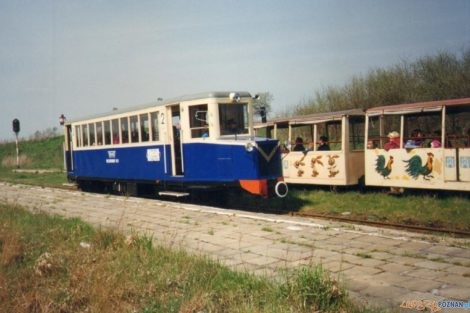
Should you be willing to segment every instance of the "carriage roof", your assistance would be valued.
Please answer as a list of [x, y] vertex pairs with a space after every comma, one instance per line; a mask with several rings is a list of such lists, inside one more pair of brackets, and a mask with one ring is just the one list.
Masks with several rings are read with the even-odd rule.
[[467, 104], [470, 104], [470, 98], [462, 98], [460, 99], [451, 99], [447, 100], [433, 101], [413, 103], [382, 106], [367, 109], [366, 113], [369, 115], [393, 114], [397, 114], [416, 113], [423, 112], [440, 111], [445, 106], [455, 106]]
[[[71, 124], [77, 122], [100, 118], [110, 117], [116, 115], [158, 107], [168, 105], [175, 104], [186, 101], [190, 101], [199, 99], [216, 98], [228, 98], [233, 91], [216, 91], [212, 92], [207, 92], [194, 94], [184, 95], [179, 97], [171, 98], [166, 100], [153, 102], [129, 107], [92, 115], [81, 118], [72, 119], [66, 122], [66, 124]], [[251, 94], [249, 92], [240, 91], [236, 92], [241, 98], [247, 97], [251, 97]]]
[[289, 124], [291, 125], [312, 124], [326, 122], [328, 121], [341, 120], [343, 116], [363, 116], [366, 114], [360, 109], [352, 109], [346, 110], [333, 112], [313, 113], [314, 114], [301, 115], [290, 117], [275, 118], [265, 123], [257, 123], [254, 128], [259, 128], [271, 126], [275, 124], [286, 124], [283, 126], [287, 127]]

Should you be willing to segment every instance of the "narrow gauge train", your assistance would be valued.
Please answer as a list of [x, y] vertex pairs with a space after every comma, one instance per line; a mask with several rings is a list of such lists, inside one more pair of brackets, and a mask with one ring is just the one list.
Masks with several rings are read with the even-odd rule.
[[[255, 128], [259, 134], [264, 131], [267, 137], [280, 138], [287, 138], [282, 150], [283, 175], [286, 183], [339, 186], [357, 185], [364, 176], [364, 132], [365, 116], [364, 112], [358, 109], [342, 111], [312, 114], [287, 118], [278, 118], [265, 123], [256, 124]], [[322, 139], [326, 139], [327, 145], [321, 148], [318, 143]]]
[[[401, 192], [406, 188], [470, 191], [470, 98], [395, 105], [370, 108], [365, 113], [360, 110], [351, 110], [274, 119], [266, 123], [257, 123], [255, 128], [259, 134], [264, 133], [268, 137], [286, 139], [282, 155], [283, 163], [283, 174], [286, 182], [290, 184], [304, 184], [338, 186], [355, 185], [363, 182], [367, 186], [389, 187], [393, 191]], [[329, 140], [329, 151], [319, 150], [318, 143], [321, 138]], [[299, 145], [303, 146], [300, 152], [294, 148]]]
[[281, 157], [278, 140], [263, 138], [255, 138], [253, 127], [253, 97], [247, 92], [213, 92], [180, 97], [163, 102], [159, 102], [70, 121], [65, 124], [65, 162], [68, 179], [75, 182], [83, 189], [106, 189], [128, 194], [135, 194], [142, 190], [178, 196], [186, 195], [193, 190], [234, 187], [265, 197], [275, 194], [280, 197], [286, 196], [288, 189], [282, 178]]

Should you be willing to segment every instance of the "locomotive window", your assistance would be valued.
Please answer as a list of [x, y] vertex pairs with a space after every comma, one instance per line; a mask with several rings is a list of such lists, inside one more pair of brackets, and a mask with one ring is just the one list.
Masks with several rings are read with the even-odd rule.
[[132, 116], [130, 116], [130, 124], [131, 142], [134, 143], [138, 143], [139, 141], [139, 133], [138, 120], [138, 116], [136, 115]]
[[82, 141], [81, 130], [79, 125], [78, 125], [76, 126], [75, 127], [76, 146], [78, 147], [81, 147], [82, 145]]
[[230, 103], [228, 104], [219, 104], [219, 118], [221, 135], [242, 134], [248, 134], [248, 108], [247, 103]]
[[359, 116], [361, 117], [350, 117], [349, 120], [349, 144], [350, 150], [360, 150], [364, 149], [364, 134], [365, 120], [363, 116]]
[[121, 137], [122, 143], [128, 143], [129, 141], [129, 122], [127, 117], [124, 117], [120, 119], [121, 127]]
[[207, 103], [202, 105], [197, 105], [189, 107], [189, 115], [190, 121], [191, 137], [193, 138], [208, 137], [209, 135], [208, 118], [207, 114], [208, 110], [208, 106]]
[[89, 133], [90, 143], [89, 141], [91, 147], [92, 146], [96, 145], [95, 138], [95, 125], [94, 123], [89, 123], [91, 124], [88, 124]]
[[142, 142], [146, 142], [149, 141], [149, 136], [150, 138], [149, 131], [149, 123], [148, 114], [146, 113], [140, 115], [140, 124], [141, 140]]
[[102, 145], [103, 143], [103, 133], [102, 122], [97, 122], [96, 125], [96, 139], [97, 145]]
[[105, 145], [110, 145], [111, 143], [111, 136], [110, 121], [108, 120], [109, 121], [104, 121], [104, 141]]
[[88, 125], [84, 124], [86, 125], [82, 125], [82, 134], [83, 142], [83, 146], [88, 146]]
[[114, 119], [111, 121], [112, 137], [112, 143], [114, 144], [118, 144], [120, 143], [119, 132], [119, 121], [118, 119]]
[[158, 122], [158, 118], [159, 112], [153, 112], [150, 114], [151, 124], [151, 129], [152, 137], [151, 137], [153, 141], [158, 141], [159, 139], [159, 133]]

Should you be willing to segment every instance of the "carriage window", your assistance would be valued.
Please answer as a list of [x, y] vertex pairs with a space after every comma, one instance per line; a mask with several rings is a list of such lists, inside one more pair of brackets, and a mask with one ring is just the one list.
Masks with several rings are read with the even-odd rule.
[[359, 117], [350, 117], [349, 120], [349, 144], [350, 150], [360, 150], [364, 149], [364, 134], [365, 120], [363, 116]]
[[124, 117], [120, 119], [121, 125], [121, 137], [122, 143], [128, 143], [129, 141], [129, 125], [128, 118], [126, 117]]
[[88, 124], [89, 133], [90, 143], [89, 141], [91, 147], [92, 146], [96, 145], [95, 138], [95, 125], [94, 123], [89, 123], [91, 124]]
[[83, 142], [83, 146], [88, 146], [88, 125], [84, 124], [86, 125], [82, 125], [82, 134]]
[[220, 125], [221, 135], [242, 134], [248, 134], [248, 108], [247, 103], [230, 103], [228, 104], [219, 104], [219, 119]]
[[369, 118], [368, 133], [368, 139], [367, 148], [370, 149], [379, 148], [383, 148], [385, 144], [389, 141], [387, 135], [393, 132], [400, 133], [400, 115], [384, 115], [382, 116], [373, 116]]
[[445, 143], [445, 147], [452, 148], [457, 148], [470, 147], [470, 105], [461, 105], [463, 106], [449, 107], [446, 108], [446, 116]]
[[367, 146], [366, 144], [367, 149], [372, 149], [379, 148], [383, 147], [384, 142], [383, 144], [384, 139], [381, 138], [380, 125], [380, 116], [371, 116], [370, 118], [369, 116], [368, 131], [368, 139]]
[[152, 112], [150, 115], [151, 123], [152, 137], [151, 137], [153, 141], [157, 141], [159, 140], [159, 136], [158, 119], [158, 113], [160, 112]]
[[102, 141], [103, 135], [102, 122], [97, 122], [96, 125], [96, 139], [97, 145], [102, 145], [103, 143], [103, 139]]
[[[440, 131], [441, 119], [441, 113], [440, 111], [434, 112], [404, 115], [404, 132], [403, 136], [404, 144], [404, 148], [427, 148], [431, 147], [431, 144], [434, 139], [435, 134], [439, 133], [438, 137], [440, 137], [441, 129]], [[438, 144], [436, 140], [434, 144]]]
[[303, 151], [302, 148], [306, 150], [313, 150], [315, 140], [313, 139], [314, 133], [314, 124], [309, 124], [303, 125], [304, 124], [291, 125], [291, 142], [285, 146], [291, 150], [299, 151]]
[[189, 107], [189, 116], [190, 120], [191, 138], [209, 137], [208, 116], [208, 108], [207, 103], [203, 105], [197, 105]]
[[120, 143], [119, 132], [119, 121], [118, 119], [114, 119], [111, 121], [112, 135], [112, 143], [114, 144], [118, 144]]
[[111, 143], [111, 136], [110, 121], [108, 120], [109, 121], [104, 121], [104, 140], [105, 145], [110, 145]]
[[331, 122], [317, 124], [317, 136], [319, 141], [322, 136], [326, 137], [328, 141], [328, 145], [330, 150], [342, 150], [342, 133], [341, 135], [342, 127], [342, 121], [335, 121]]
[[146, 113], [140, 115], [140, 124], [141, 140], [142, 142], [146, 142], [149, 141], [149, 135], [150, 137], [149, 130], [149, 125], [148, 114]]
[[130, 117], [130, 125], [131, 141], [132, 143], [136, 143], [139, 142], [139, 132], [138, 121], [138, 117], [135, 115]]
[[78, 147], [81, 147], [82, 145], [82, 141], [81, 130], [79, 125], [78, 125], [76, 126], [75, 127], [76, 146]]

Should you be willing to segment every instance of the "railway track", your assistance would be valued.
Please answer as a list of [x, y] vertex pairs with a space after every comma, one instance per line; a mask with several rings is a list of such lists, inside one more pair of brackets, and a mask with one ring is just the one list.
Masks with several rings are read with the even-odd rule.
[[414, 231], [426, 233], [435, 233], [448, 234], [461, 237], [470, 237], [470, 231], [459, 230], [433, 227], [425, 226], [404, 224], [388, 222], [378, 221], [372, 221], [361, 219], [332, 215], [323, 214], [307, 213], [289, 212], [290, 215], [311, 218], [316, 218], [347, 222], [365, 225], [384, 227], [397, 229]]

